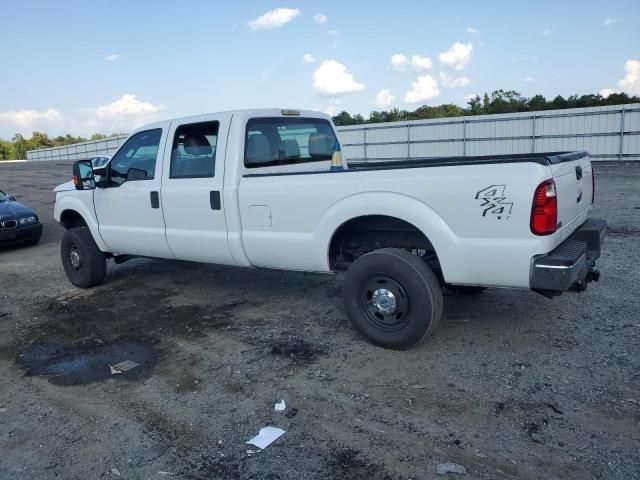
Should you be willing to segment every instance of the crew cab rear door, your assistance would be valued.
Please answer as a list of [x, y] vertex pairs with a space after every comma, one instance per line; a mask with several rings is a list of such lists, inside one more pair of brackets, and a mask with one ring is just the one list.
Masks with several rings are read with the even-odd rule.
[[548, 157], [551, 163], [551, 168], [556, 187], [558, 206], [558, 228], [570, 225], [575, 219], [588, 211], [592, 202], [592, 169], [587, 152], [573, 152], [565, 154], [553, 155]]
[[222, 191], [224, 175], [227, 138], [232, 114], [213, 114], [205, 116], [199, 116], [197, 122], [186, 120], [172, 121], [164, 157], [166, 162], [164, 170], [161, 195], [165, 223], [167, 243], [177, 259], [221, 264], [235, 264], [227, 242], [227, 229]]

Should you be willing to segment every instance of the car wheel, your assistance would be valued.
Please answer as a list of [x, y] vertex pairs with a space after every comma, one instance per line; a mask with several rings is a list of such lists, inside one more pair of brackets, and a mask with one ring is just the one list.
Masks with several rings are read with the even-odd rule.
[[100, 251], [87, 227], [79, 227], [66, 230], [61, 243], [61, 256], [64, 269], [67, 276], [73, 285], [82, 288], [87, 288], [101, 284], [105, 278], [106, 272], [106, 257], [104, 253]]
[[343, 300], [345, 311], [354, 328], [372, 343], [384, 347], [394, 349], [406, 349], [418, 343], [437, 327], [442, 315], [443, 303], [442, 291], [438, 280], [427, 264], [421, 259], [405, 250], [393, 248], [384, 248], [364, 255], [356, 260], [346, 273], [343, 288]]

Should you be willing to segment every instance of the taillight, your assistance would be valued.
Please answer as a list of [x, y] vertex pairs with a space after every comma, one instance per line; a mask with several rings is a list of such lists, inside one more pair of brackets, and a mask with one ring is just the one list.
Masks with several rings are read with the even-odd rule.
[[595, 200], [595, 173], [592, 168], [591, 172], [592, 186], [592, 196], [591, 203], [594, 204]]
[[532, 233], [539, 235], [548, 235], [554, 233], [557, 229], [557, 199], [555, 183], [553, 178], [542, 183], [536, 188], [531, 215], [530, 226]]

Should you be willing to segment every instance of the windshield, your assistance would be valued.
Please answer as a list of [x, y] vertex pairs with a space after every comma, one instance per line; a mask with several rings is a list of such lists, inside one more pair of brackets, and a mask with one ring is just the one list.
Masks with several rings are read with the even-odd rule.
[[337, 139], [329, 121], [321, 118], [297, 118], [275, 117], [271, 118], [255, 118], [248, 121], [246, 129], [245, 146], [245, 167], [250, 168], [278, 165], [286, 165], [331, 160], [334, 149], [339, 148]]
[[4, 192], [0, 190], [0, 202], [7, 200], [9, 196]]

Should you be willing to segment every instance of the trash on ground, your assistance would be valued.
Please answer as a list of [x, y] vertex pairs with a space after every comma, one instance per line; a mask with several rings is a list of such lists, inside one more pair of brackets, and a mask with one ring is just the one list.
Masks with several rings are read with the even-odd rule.
[[117, 476], [121, 476], [121, 475], [120, 471], [116, 468], [112, 468], [111, 471], [111, 473]]
[[436, 470], [437, 475], [445, 475], [449, 473], [464, 475], [467, 473], [465, 467], [461, 465], [453, 463], [443, 463], [437, 465]]
[[280, 412], [281, 412], [285, 411], [286, 407], [286, 405], [285, 400], [281, 400], [275, 403], [275, 411]]
[[127, 372], [128, 371], [139, 366], [139, 364], [130, 360], [126, 360], [124, 361], [114, 365], [109, 365], [111, 370], [113, 375], [113, 370], [116, 370], [118, 374], [119, 373]]
[[274, 441], [286, 432], [280, 428], [268, 426], [267, 427], [261, 428], [258, 435], [244, 443], [248, 444], [253, 445], [261, 449], [265, 449], [268, 446]]
[[4, 413], [7, 412], [7, 408], [5, 407], [0, 407], [0, 413]]

